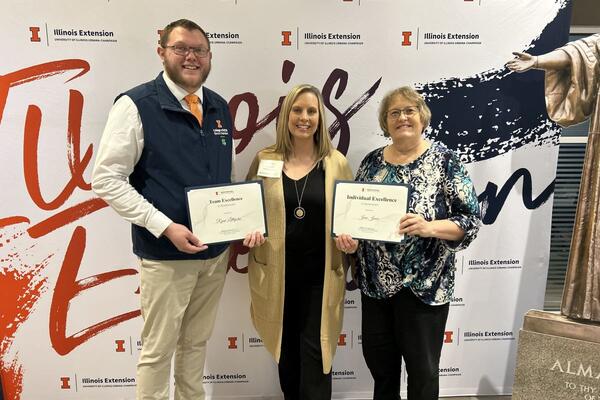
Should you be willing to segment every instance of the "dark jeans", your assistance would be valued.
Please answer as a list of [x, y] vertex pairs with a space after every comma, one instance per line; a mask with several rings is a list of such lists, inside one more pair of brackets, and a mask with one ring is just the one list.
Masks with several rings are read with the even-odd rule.
[[281, 388], [284, 394], [285, 400], [331, 400], [331, 373], [323, 374], [322, 358], [320, 340], [321, 310], [323, 291], [323, 286], [312, 287], [308, 286], [292, 287], [292, 285], [286, 284], [282, 341], [281, 352], [278, 369]]
[[401, 359], [404, 358], [408, 377], [408, 400], [438, 400], [439, 390], [439, 362], [449, 308], [449, 304], [438, 306], [430, 306], [419, 300], [409, 288], [405, 288], [389, 299], [375, 299], [362, 294], [362, 345], [365, 361], [374, 379], [374, 400], [400, 400], [400, 387]]

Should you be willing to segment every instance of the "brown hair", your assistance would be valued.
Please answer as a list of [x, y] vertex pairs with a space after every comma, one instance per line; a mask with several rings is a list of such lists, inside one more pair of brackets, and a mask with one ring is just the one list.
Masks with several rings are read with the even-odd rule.
[[431, 111], [420, 94], [412, 88], [407, 86], [404, 86], [399, 88], [391, 90], [385, 95], [380, 104], [378, 112], [378, 116], [379, 124], [383, 132], [385, 137], [389, 137], [389, 134], [387, 124], [387, 111], [394, 97], [399, 96], [404, 98], [412, 102], [417, 106], [423, 129], [427, 128], [431, 120]]
[[199, 25], [192, 21], [187, 19], [179, 19], [168, 24], [162, 31], [160, 37], [160, 46], [164, 48], [167, 44], [171, 31], [177, 27], [181, 27], [189, 31], [198, 30], [201, 32], [206, 39], [208, 43], [208, 50], [210, 50], [210, 41], [206, 33]]

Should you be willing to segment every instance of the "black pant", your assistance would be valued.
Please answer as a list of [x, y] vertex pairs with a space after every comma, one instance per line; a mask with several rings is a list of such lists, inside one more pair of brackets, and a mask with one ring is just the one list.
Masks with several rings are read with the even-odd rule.
[[323, 287], [297, 286], [290, 284], [286, 284], [281, 352], [278, 369], [281, 388], [284, 394], [285, 400], [331, 400], [331, 373], [323, 375], [322, 357], [320, 341], [321, 311]]
[[375, 299], [362, 294], [362, 345], [365, 361], [374, 379], [374, 400], [400, 400], [400, 387], [401, 359], [404, 358], [408, 377], [408, 400], [437, 400], [439, 393], [439, 362], [449, 308], [449, 304], [438, 306], [430, 306], [419, 300], [409, 288], [405, 288], [389, 299]]

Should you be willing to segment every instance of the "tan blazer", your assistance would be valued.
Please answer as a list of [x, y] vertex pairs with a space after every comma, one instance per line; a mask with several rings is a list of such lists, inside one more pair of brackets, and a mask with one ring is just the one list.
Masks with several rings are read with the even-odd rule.
[[[268, 229], [268, 237], [263, 245], [250, 250], [248, 271], [251, 299], [251, 315], [254, 326], [261, 337], [267, 350], [272, 354], [275, 360], [279, 362], [282, 337], [284, 295], [285, 247], [285, 211], [282, 178], [273, 178], [257, 177], [257, 171], [261, 160], [283, 160], [283, 155], [274, 152], [268, 148], [260, 151], [256, 156], [248, 172], [247, 180], [263, 180]], [[324, 227], [325, 231], [325, 267], [320, 338], [324, 373], [330, 373], [337, 343], [342, 327], [345, 287], [345, 269], [343, 265], [341, 252], [337, 249], [331, 235], [331, 226], [334, 180], [352, 180], [353, 176], [346, 159], [339, 151], [333, 150], [331, 154], [324, 158], [323, 165], [325, 172], [325, 197], [326, 203]]]

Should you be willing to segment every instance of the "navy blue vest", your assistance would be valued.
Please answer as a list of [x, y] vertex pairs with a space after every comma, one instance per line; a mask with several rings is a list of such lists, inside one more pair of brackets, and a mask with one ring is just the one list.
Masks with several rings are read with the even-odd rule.
[[[222, 97], [207, 88], [203, 87], [203, 123], [202, 127], [191, 113], [184, 109], [166, 85], [161, 72], [156, 79], [136, 87], [124, 93], [131, 98], [137, 107], [140, 115], [144, 133], [144, 147], [140, 158], [129, 178], [130, 183], [139, 193], [160, 211], [177, 223], [190, 227], [185, 191], [185, 187], [222, 184], [229, 183], [231, 179], [232, 141], [232, 123], [227, 103]], [[155, 238], [147, 229], [132, 224], [133, 252], [140, 257], [155, 260], [181, 260], [214, 258], [227, 248], [227, 244], [209, 245], [208, 249], [193, 255], [180, 252], [166, 237]]]

